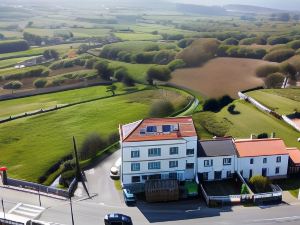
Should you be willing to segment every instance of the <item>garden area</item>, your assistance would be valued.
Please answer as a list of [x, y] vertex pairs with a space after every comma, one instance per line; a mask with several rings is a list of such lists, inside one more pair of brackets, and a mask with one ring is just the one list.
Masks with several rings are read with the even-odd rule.
[[203, 186], [208, 196], [223, 196], [236, 195], [240, 195], [241, 193], [242, 184], [239, 182], [237, 182], [233, 179], [226, 179], [228, 180], [214, 181], [209, 181], [203, 182]]

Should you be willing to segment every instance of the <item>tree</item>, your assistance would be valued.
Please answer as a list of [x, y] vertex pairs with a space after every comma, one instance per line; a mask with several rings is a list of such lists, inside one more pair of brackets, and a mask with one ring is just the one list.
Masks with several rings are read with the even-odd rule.
[[33, 83], [36, 88], [41, 88], [45, 87], [46, 83], [47, 85], [47, 80], [42, 78], [35, 80], [34, 83]]
[[282, 73], [289, 77], [291, 80], [295, 81], [296, 79], [297, 69], [292, 64], [288, 63], [284, 63], [280, 66], [282, 67], [280, 68]]
[[117, 88], [115, 85], [111, 85], [106, 88], [106, 92], [111, 92], [113, 97], [114, 95], [115, 97], [115, 92]]
[[89, 50], [89, 46], [86, 44], [81, 44], [78, 49], [77, 52], [79, 54], [81, 54], [85, 53]]
[[233, 100], [229, 95], [226, 95], [222, 96], [219, 100], [219, 107], [220, 109], [224, 107], [225, 106], [226, 106], [234, 101]]
[[23, 85], [23, 83], [19, 81], [11, 81], [9, 82], [4, 84], [3, 87], [5, 89], [20, 89]]
[[174, 107], [170, 101], [164, 100], [161, 100], [154, 102], [151, 106], [149, 114], [152, 117], [161, 117], [170, 116], [173, 111], [174, 111]]
[[109, 80], [112, 75], [112, 71], [113, 72], [111, 68], [109, 68], [109, 63], [106, 61], [99, 61], [95, 66], [95, 68], [98, 72], [98, 74], [101, 78], [105, 80]]
[[122, 82], [125, 86], [130, 87], [134, 86], [135, 84], [134, 79], [129, 76], [130, 75], [125, 75], [122, 80]]
[[125, 76], [129, 76], [129, 75], [126, 68], [122, 67], [118, 69], [114, 72], [114, 76], [117, 81], [121, 82]]
[[266, 133], [262, 133], [257, 136], [258, 139], [263, 139], [268, 138], [268, 134]]
[[4, 41], [0, 42], [0, 53], [7, 53], [19, 51], [24, 51], [29, 49], [29, 45], [28, 45], [27, 41], [23, 40], [14, 40], [10, 41]]
[[32, 34], [28, 32], [24, 32], [23, 34], [23, 38], [30, 43], [32, 43], [36, 45], [41, 45], [42, 39], [39, 35]]
[[0, 33], [0, 40], [2, 40], [6, 37], [4, 35]]
[[285, 76], [283, 74], [279, 73], [273, 73], [275, 74], [271, 74], [267, 76], [265, 80], [265, 84], [267, 88], [281, 88], [282, 85], [285, 78]]
[[171, 72], [167, 66], [153, 66], [149, 68], [147, 72], [147, 79], [149, 82], [150, 84], [152, 80], [168, 81], [171, 77]]
[[280, 50], [276, 50], [272, 51], [265, 55], [264, 60], [270, 61], [273, 62], [282, 62], [290, 58], [295, 55], [295, 51], [291, 49], [278, 49]]
[[266, 64], [261, 66], [256, 69], [256, 75], [259, 77], [266, 77], [270, 74], [275, 73], [280, 71], [280, 70], [279, 66], [271, 64]]
[[249, 191], [246, 185], [247, 184], [242, 184], [241, 188], [241, 192], [242, 196], [244, 194], [249, 194]]
[[56, 50], [52, 49], [48, 49], [44, 51], [43, 56], [47, 59], [57, 59], [59, 58], [59, 54]]
[[225, 45], [238, 45], [239, 43], [239, 41], [237, 39], [233, 38], [229, 38], [223, 41]]
[[270, 183], [269, 179], [266, 177], [260, 176], [262, 175], [259, 175], [251, 177], [249, 181], [250, 185], [252, 185], [254, 188], [256, 192], [261, 193], [268, 191]]
[[168, 68], [172, 71], [173, 71], [180, 68], [184, 68], [186, 65], [186, 63], [181, 59], [176, 59], [172, 61], [168, 64]]

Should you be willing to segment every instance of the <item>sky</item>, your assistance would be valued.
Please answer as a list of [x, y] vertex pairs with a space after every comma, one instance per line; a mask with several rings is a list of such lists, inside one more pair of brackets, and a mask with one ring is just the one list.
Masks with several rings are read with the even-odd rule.
[[174, 0], [180, 2], [197, 4], [204, 5], [217, 5], [236, 4], [245, 4], [261, 6], [286, 10], [300, 11], [300, 0]]

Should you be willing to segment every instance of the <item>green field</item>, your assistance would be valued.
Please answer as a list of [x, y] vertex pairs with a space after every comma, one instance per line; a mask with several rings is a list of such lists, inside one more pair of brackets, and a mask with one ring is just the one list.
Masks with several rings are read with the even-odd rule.
[[284, 115], [288, 115], [293, 113], [296, 111], [300, 111], [300, 100], [299, 102], [300, 94], [300, 89], [285, 89], [281, 91], [275, 89], [273, 89], [269, 90], [258, 90], [246, 93], [248, 95], [267, 107], [272, 110], [275, 111], [280, 114]]
[[161, 35], [156, 35], [144, 33], [127, 33], [123, 32], [125, 33], [114, 33], [116, 36], [117, 37], [125, 41], [141, 41], [154, 40], [158, 40], [162, 38]]
[[[17, 99], [5, 101], [0, 101], [0, 118], [4, 118], [11, 115], [15, 115], [36, 110], [48, 108], [60, 104], [64, 104], [77, 102], [91, 99], [108, 96], [112, 94], [106, 92], [106, 86], [96, 86], [92, 87], [67, 91], [48, 94], [40, 95], [35, 96], [31, 97]], [[116, 94], [121, 94], [126, 93], [126, 91], [121, 84], [117, 84], [118, 89], [116, 90]], [[136, 85], [136, 89], [142, 89], [145, 87], [142, 85]]]
[[119, 123], [128, 123], [148, 116], [149, 108], [153, 101], [160, 99], [170, 99], [174, 104], [177, 111], [186, 100], [186, 97], [171, 91], [156, 89], [158, 90], [149, 90], [121, 96], [114, 97], [83, 104], [36, 116], [21, 119], [0, 125], [0, 164], [8, 167], [8, 172], [9, 176], [32, 181], [36, 181], [49, 167], [71, 151], [72, 147], [72, 136], [76, 136], [79, 146], [84, 137], [90, 133], [95, 132], [106, 138], [109, 134], [117, 132]]
[[0, 60], [0, 69], [1, 69], [14, 66], [16, 64], [32, 58], [36, 56], [31, 56], [29, 57], [25, 57], [15, 58], [4, 60]]
[[241, 113], [237, 115], [230, 114], [227, 109], [227, 107], [223, 108], [219, 113], [209, 113], [209, 117], [206, 113], [199, 113], [194, 115], [198, 132], [199, 132], [200, 137], [207, 137], [207, 131], [197, 123], [197, 121], [209, 119], [213, 123], [208, 123], [208, 128], [211, 131], [219, 132], [221, 128], [225, 136], [231, 136], [235, 138], [250, 138], [251, 134], [255, 134], [268, 133], [270, 137], [271, 132], [275, 132], [276, 136], [283, 139], [288, 147], [300, 147], [300, 145], [297, 140], [300, 136], [298, 132], [283, 122], [271, 116], [260, 111], [250, 104], [241, 100], [234, 101], [235, 106], [236, 106], [235, 110]]
[[82, 43], [74, 43], [70, 44], [64, 44], [52, 46], [42, 47], [35, 47], [25, 51], [15, 52], [10, 53], [6, 53], [0, 54], [0, 60], [7, 59], [23, 57], [41, 55], [45, 50], [50, 49], [54, 49], [58, 51], [60, 55], [66, 54], [71, 48], [71, 47], [75, 49]]

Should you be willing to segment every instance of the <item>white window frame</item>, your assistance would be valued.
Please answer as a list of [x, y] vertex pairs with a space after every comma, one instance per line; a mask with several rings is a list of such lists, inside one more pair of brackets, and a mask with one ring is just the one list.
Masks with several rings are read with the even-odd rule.
[[178, 161], [176, 160], [174, 161], [169, 161], [169, 168], [178, 168]]
[[148, 162], [148, 170], [152, 170], [161, 169], [161, 162], [160, 161], [156, 161], [154, 162]]
[[140, 163], [131, 163], [131, 171], [140, 171]]
[[[231, 165], [232, 163], [232, 159], [230, 158], [223, 158], [223, 165]], [[229, 162], [228, 163], [228, 161], [229, 161]]]
[[[204, 167], [212, 167], [213, 165], [213, 160], [212, 159], [210, 160], [204, 160]], [[207, 164], [207, 162], [208, 162], [208, 163]]]
[[140, 151], [138, 150], [132, 150], [131, 153], [131, 158], [139, 158], [140, 156]]
[[[170, 147], [170, 149], [169, 154], [172, 155], [178, 155], [179, 149], [179, 147]], [[175, 153], [173, 152], [171, 151], [175, 151]]]
[[148, 151], [148, 157], [154, 157], [161, 156], [161, 148], [149, 148]]

